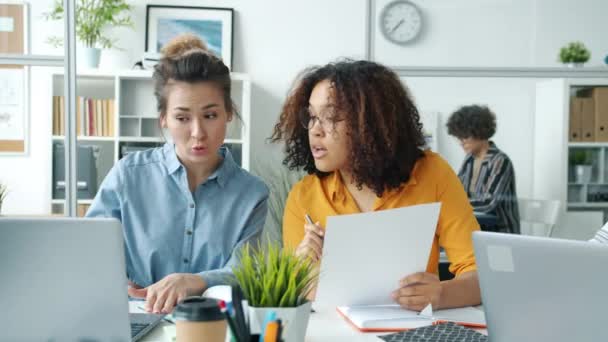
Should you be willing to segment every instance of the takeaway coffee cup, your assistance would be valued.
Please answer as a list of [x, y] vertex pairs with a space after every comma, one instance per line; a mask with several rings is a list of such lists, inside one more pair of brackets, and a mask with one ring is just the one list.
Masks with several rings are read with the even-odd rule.
[[225, 317], [220, 311], [217, 300], [209, 298], [197, 297], [188, 297], [178, 304], [173, 313], [176, 323], [176, 336], [177, 342], [224, 342], [226, 338], [227, 328]]

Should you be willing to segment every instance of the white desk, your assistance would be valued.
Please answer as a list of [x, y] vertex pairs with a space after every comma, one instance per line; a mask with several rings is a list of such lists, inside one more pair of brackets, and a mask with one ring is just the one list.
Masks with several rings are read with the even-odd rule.
[[[377, 342], [382, 340], [377, 338], [378, 333], [361, 333], [351, 326], [335, 311], [329, 312], [316, 312], [311, 314], [306, 339], [307, 342], [324, 342], [328, 341], [337, 342], [360, 342], [373, 341]], [[172, 342], [164, 334], [163, 328], [172, 324], [163, 322], [140, 341], [145, 342]], [[138, 311], [133, 309], [131, 305], [131, 311]], [[485, 329], [479, 332], [485, 333]]]

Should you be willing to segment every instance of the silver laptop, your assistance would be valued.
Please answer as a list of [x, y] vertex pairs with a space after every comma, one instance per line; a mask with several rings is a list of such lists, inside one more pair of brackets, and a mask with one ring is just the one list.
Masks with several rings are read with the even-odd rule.
[[162, 319], [160, 315], [129, 315], [123, 235], [120, 222], [113, 219], [72, 219], [64, 218], [18, 219], [0, 218], [0, 324], [1, 330], [0, 341], [126, 341], [137, 340]]
[[607, 317], [608, 299], [606, 293], [608, 286], [608, 246], [587, 242], [483, 232], [475, 232], [473, 237], [481, 289], [482, 301], [485, 312], [490, 342], [530, 341], [543, 342], [608, 341]]

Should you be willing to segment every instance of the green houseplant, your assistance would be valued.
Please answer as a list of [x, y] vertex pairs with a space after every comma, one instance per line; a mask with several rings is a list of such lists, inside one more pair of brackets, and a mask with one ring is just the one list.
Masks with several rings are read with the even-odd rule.
[[570, 42], [565, 46], [560, 49], [559, 58], [560, 61], [571, 66], [576, 66], [581, 65], [589, 60], [591, 55], [590, 52], [582, 42]]
[[590, 183], [592, 176], [592, 160], [591, 151], [587, 150], [576, 150], [571, 152], [570, 157], [570, 163], [574, 169], [575, 181], [578, 183]]
[[[75, 17], [76, 26], [75, 28], [77, 39], [82, 43], [83, 47], [78, 49], [79, 54], [77, 59], [83, 62], [88, 67], [95, 67], [99, 64], [100, 48], [109, 49], [115, 47], [116, 39], [109, 38], [106, 34], [107, 28], [126, 27], [134, 27], [129, 13], [131, 6], [124, 0], [76, 0]], [[47, 20], [60, 20], [64, 18], [63, 0], [54, 0], [52, 10], [44, 14]], [[49, 43], [55, 46], [62, 46], [62, 39], [58, 37], [54, 36], [48, 39]]]
[[265, 241], [275, 241], [280, 244], [282, 241], [282, 223], [285, 205], [289, 193], [293, 185], [299, 181], [306, 173], [302, 171], [291, 170], [286, 166], [282, 164], [280, 155], [270, 153], [258, 158], [254, 159], [252, 165], [252, 172], [263, 180], [269, 189], [268, 212], [264, 227]]
[[306, 299], [318, 277], [318, 272], [316, 266], [310, 259], [297, 257], [293, 251], [288, 249], [282, 249], [278, 243], [268, 241], [263, 248], [259, 246], [255, 248], [247, 244], [239, 251], [240, 263], [233, 270], [236, 282], [241, 288], [248, 302], [251, 333], [261, 333], [263, 323], [269, 311], [274, 311], [277, 318], [281, 319], [284, 325], [283, 335], [285, 341], [304, 341], [312, 304]]

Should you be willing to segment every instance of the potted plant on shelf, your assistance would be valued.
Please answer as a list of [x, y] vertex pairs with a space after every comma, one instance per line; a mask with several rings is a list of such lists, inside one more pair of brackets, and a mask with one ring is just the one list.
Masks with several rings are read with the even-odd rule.
[[237, 285], [241, 288], [249, 307], [249, 326], [252, 334], [258, 334], [263, 330], [262, 326], [269, 312], [274, 312], [277, 319], [281, 320], [283, 326], [282, 335], [285, 341], [303, 342], [305, 337], [311, 310], [311, 303], [306, 299], [318, 277], [318, 272], [314, 264], [310, 259], [297, 257], [293, 251], [288, 249], [282, 249], [277, 242], [267, 242], [264, 248], [253, 248], [248, 244], [244, 246], [240, 254], [240, 264], [233, 270]]
[[[98, 66], [101, 52], [100, 48], [109, 49], [115, 47], [116, 40], [108, 37], [105, 33], [105, 29], [120, 27], [134, 27], [129, 13], [131, 6], [124, 0], [100, 0], [96, 1], [86, 0], [77, 0], [75, 10], [76, 34], [77, 38], [82, 45], [77, 48], [77, 60], [83, 67], [95, 68]], [[64, 18], [63, 0], [54, 0], [52, 10], [44, 14], [46, 19], [55, 20], [60, 20]], [[55, 47], [62, 45], [63, 41], [61, 38], [55, 36], [48, 38], [48, 42]]]
[[2, 212], [2, 205], [4, 201], [7, 196], [8, 192], [8, 190], [7, 186], [1, 183], [0, 184], [0, 215]]
[[559, 60], [563, 63], [571, 67], [581, 66], [590, 59], [591, 53], [582, 42], [570, 42], [565, 46], [560, 49]]
[[584, 150], [577, 150], [572, 153], [571, 158], [571, 165], [573, 165], [575, 178], [576, 183], [585, 184], [591, 182], [592, 170], [592, 160], [590, 155], [590, 151]]

